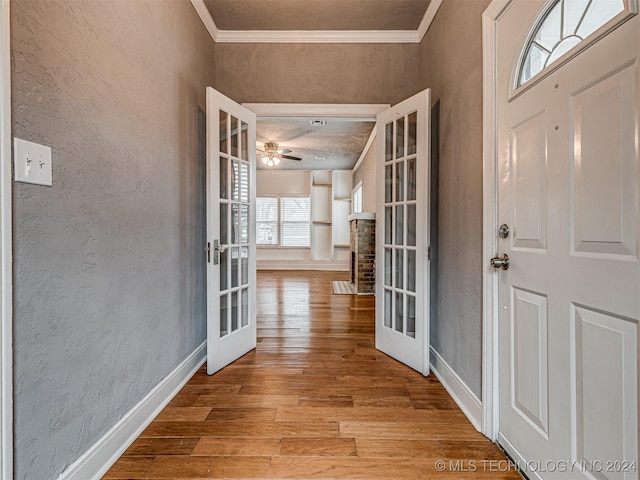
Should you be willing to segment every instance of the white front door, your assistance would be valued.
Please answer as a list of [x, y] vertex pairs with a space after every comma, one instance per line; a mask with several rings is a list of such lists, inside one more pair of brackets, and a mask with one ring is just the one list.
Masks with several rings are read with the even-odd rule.
[[393, 357], [425, 375], [429, 374], [429, 271], [428, 267], [429, 225], [430, 96], [430, 90], [426, 90], [379, 114], [377, 118], [378, 165], [377, 169], [376, 286], [376, 348]]
[[207, 91], [207, 231], [208, 253], [207, 284], [207, 373], [212, 374], [256, 347], [256, 300], [255, 220], [255, 177], [256, 121], [255, 114], [209, 87]]
[[[509, 256], [508, 270], [497, 269], [498, 280], [499, 416], [499, 442], [523, 466], [529, 478], [561, 479], [638, 479], [638, 322], [640, 318], [640, 233], [638, 138], [640, 22], [636, 15], [575, 55], [563, 58], [566, 62], [513, 92], [514, 72], [524, 42], [545, 2], [515, 2], [497, 23], [497, 100], [498, 224], [505, 225], [497, 254]], [[559, 35], [555, 29], [572, 29], [591, 18], [576, 15], [577, 0], [566, 0], [546, 29], [536, 36], [538, 54], [544, 56], [545, 43]], [[613, 0], [592, 3], [598, 8], [611, 7]]]

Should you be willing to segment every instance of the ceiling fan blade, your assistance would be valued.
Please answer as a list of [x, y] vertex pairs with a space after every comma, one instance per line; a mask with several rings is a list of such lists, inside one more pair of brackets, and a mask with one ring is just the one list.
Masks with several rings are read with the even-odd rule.
[[292, 150], [290, 149], [281, 149], [276, 151], [280, 154], [285, 154], [292, 153]]
[[281, 154], [277, 157], [284, 159], [297, 161], [301, 161], [302, 160], [301, 158], [287, 155], [283, 155]]
[[256, 152], [263, 154], [266, 154], [266, 152], [262, 150], [256, 148]]

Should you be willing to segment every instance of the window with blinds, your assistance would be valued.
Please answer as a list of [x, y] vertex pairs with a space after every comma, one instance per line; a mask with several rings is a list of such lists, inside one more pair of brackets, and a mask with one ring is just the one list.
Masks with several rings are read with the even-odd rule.
[[258, 245], [278, 245], [278, 197], [258, 197], [256, 200], [256, 236]]
[[287, 247], [310, 247], [310, 197], [289, 197], [281, 196], [279, 197], [257, 197], [256, 202], [256, 216], [257, 244]]
[[353, 192], [353, 197], [352, 201], [353, 209], [353, 213], [361, 213], [362, 211], [362, 204], [363, 200], [362, 193], [362, 183], [359, 183], [356, 187]]

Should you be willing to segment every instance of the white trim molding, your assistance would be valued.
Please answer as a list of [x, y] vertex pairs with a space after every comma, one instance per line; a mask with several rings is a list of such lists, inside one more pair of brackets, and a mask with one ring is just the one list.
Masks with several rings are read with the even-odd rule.
[[310, 117], [321, 120], [364, 121], [376, 121], [377, 114], [389, 108], [390, 104], [310, 104], [266, 103], [243, 103], [242, 105], [255, 113], [258, 118], [301, 118], [306, 119]]
[[200, 345], [156, 386], [100, 439], [79, 458], [60, 476], [57, 480], [97, 480], [101, 478], [133, 442], [179, 391], [204, 363], [206, 359], [206, 341]]
[[430, 360], [431, 370], [439, 380], [443, 386], [472, 424], [478, 431], [482, 431], [482, 403], [478, 398], [452, 368], [433, 347], [430, 347]]
[[426, 10], [417, 30], [222, 30], [218, 29], [210, 13], [203, 0], [190, 0], [214, 42], [219, 43], [354, 43], [362, 44], [369, 43], [420, 43], [431, 24], [443, 0], [432, 0]]
[[482, 433], [494, 442], [498, 440], [499, 422], [498, 349], [497, 304], [498, 285], [495, 270], [489, 268], [491, 258], [497, 254], [497, 230], [498, 226], [497, 205], [497, 173], [496, 86], [496, 24], [513, 0], [494, 0], [484, 12], [482, 19], [483, 47], [483, 303], [482, 322], [483, 326], [482, 349]]
[[10, 0], [2, 0], [0, 7], [0, 202], [0, 379], [0, 396], [1, 400], [0, 411], [0, 479], [5, 480], [13, 479], [13, 361], [12, 345], [13, 341], [12, 325], [13, 321], [12, 301], [13, 297], [12, 232], [12, 195], [11, 124], [11, 75], [10, 52]]

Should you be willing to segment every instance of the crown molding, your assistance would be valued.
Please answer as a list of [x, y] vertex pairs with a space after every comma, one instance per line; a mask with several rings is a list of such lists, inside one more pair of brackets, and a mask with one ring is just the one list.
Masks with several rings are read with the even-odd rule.
[[219, 31], [204, 2], [204, 0], [190, 0], [193, 6], [198, 14], [204, 25], [214, 42], [218, 42]]
[[425, 13], [417, 29], [418, 43], [421, 42], [429, 28], [435, 17], [437, 12], [442, 4], [443, 0], [431, 0]]
[[214, 42], [219, 43], [354, 43], [358, 44], [375, 43], [420, 43], [432, 22], [443, 0], [431, 0], [417, 30], [323, 30], [253, 30], [249, 31], [233, 30], [219, 30], [209, 12], [203, 0], [190, 0]]

